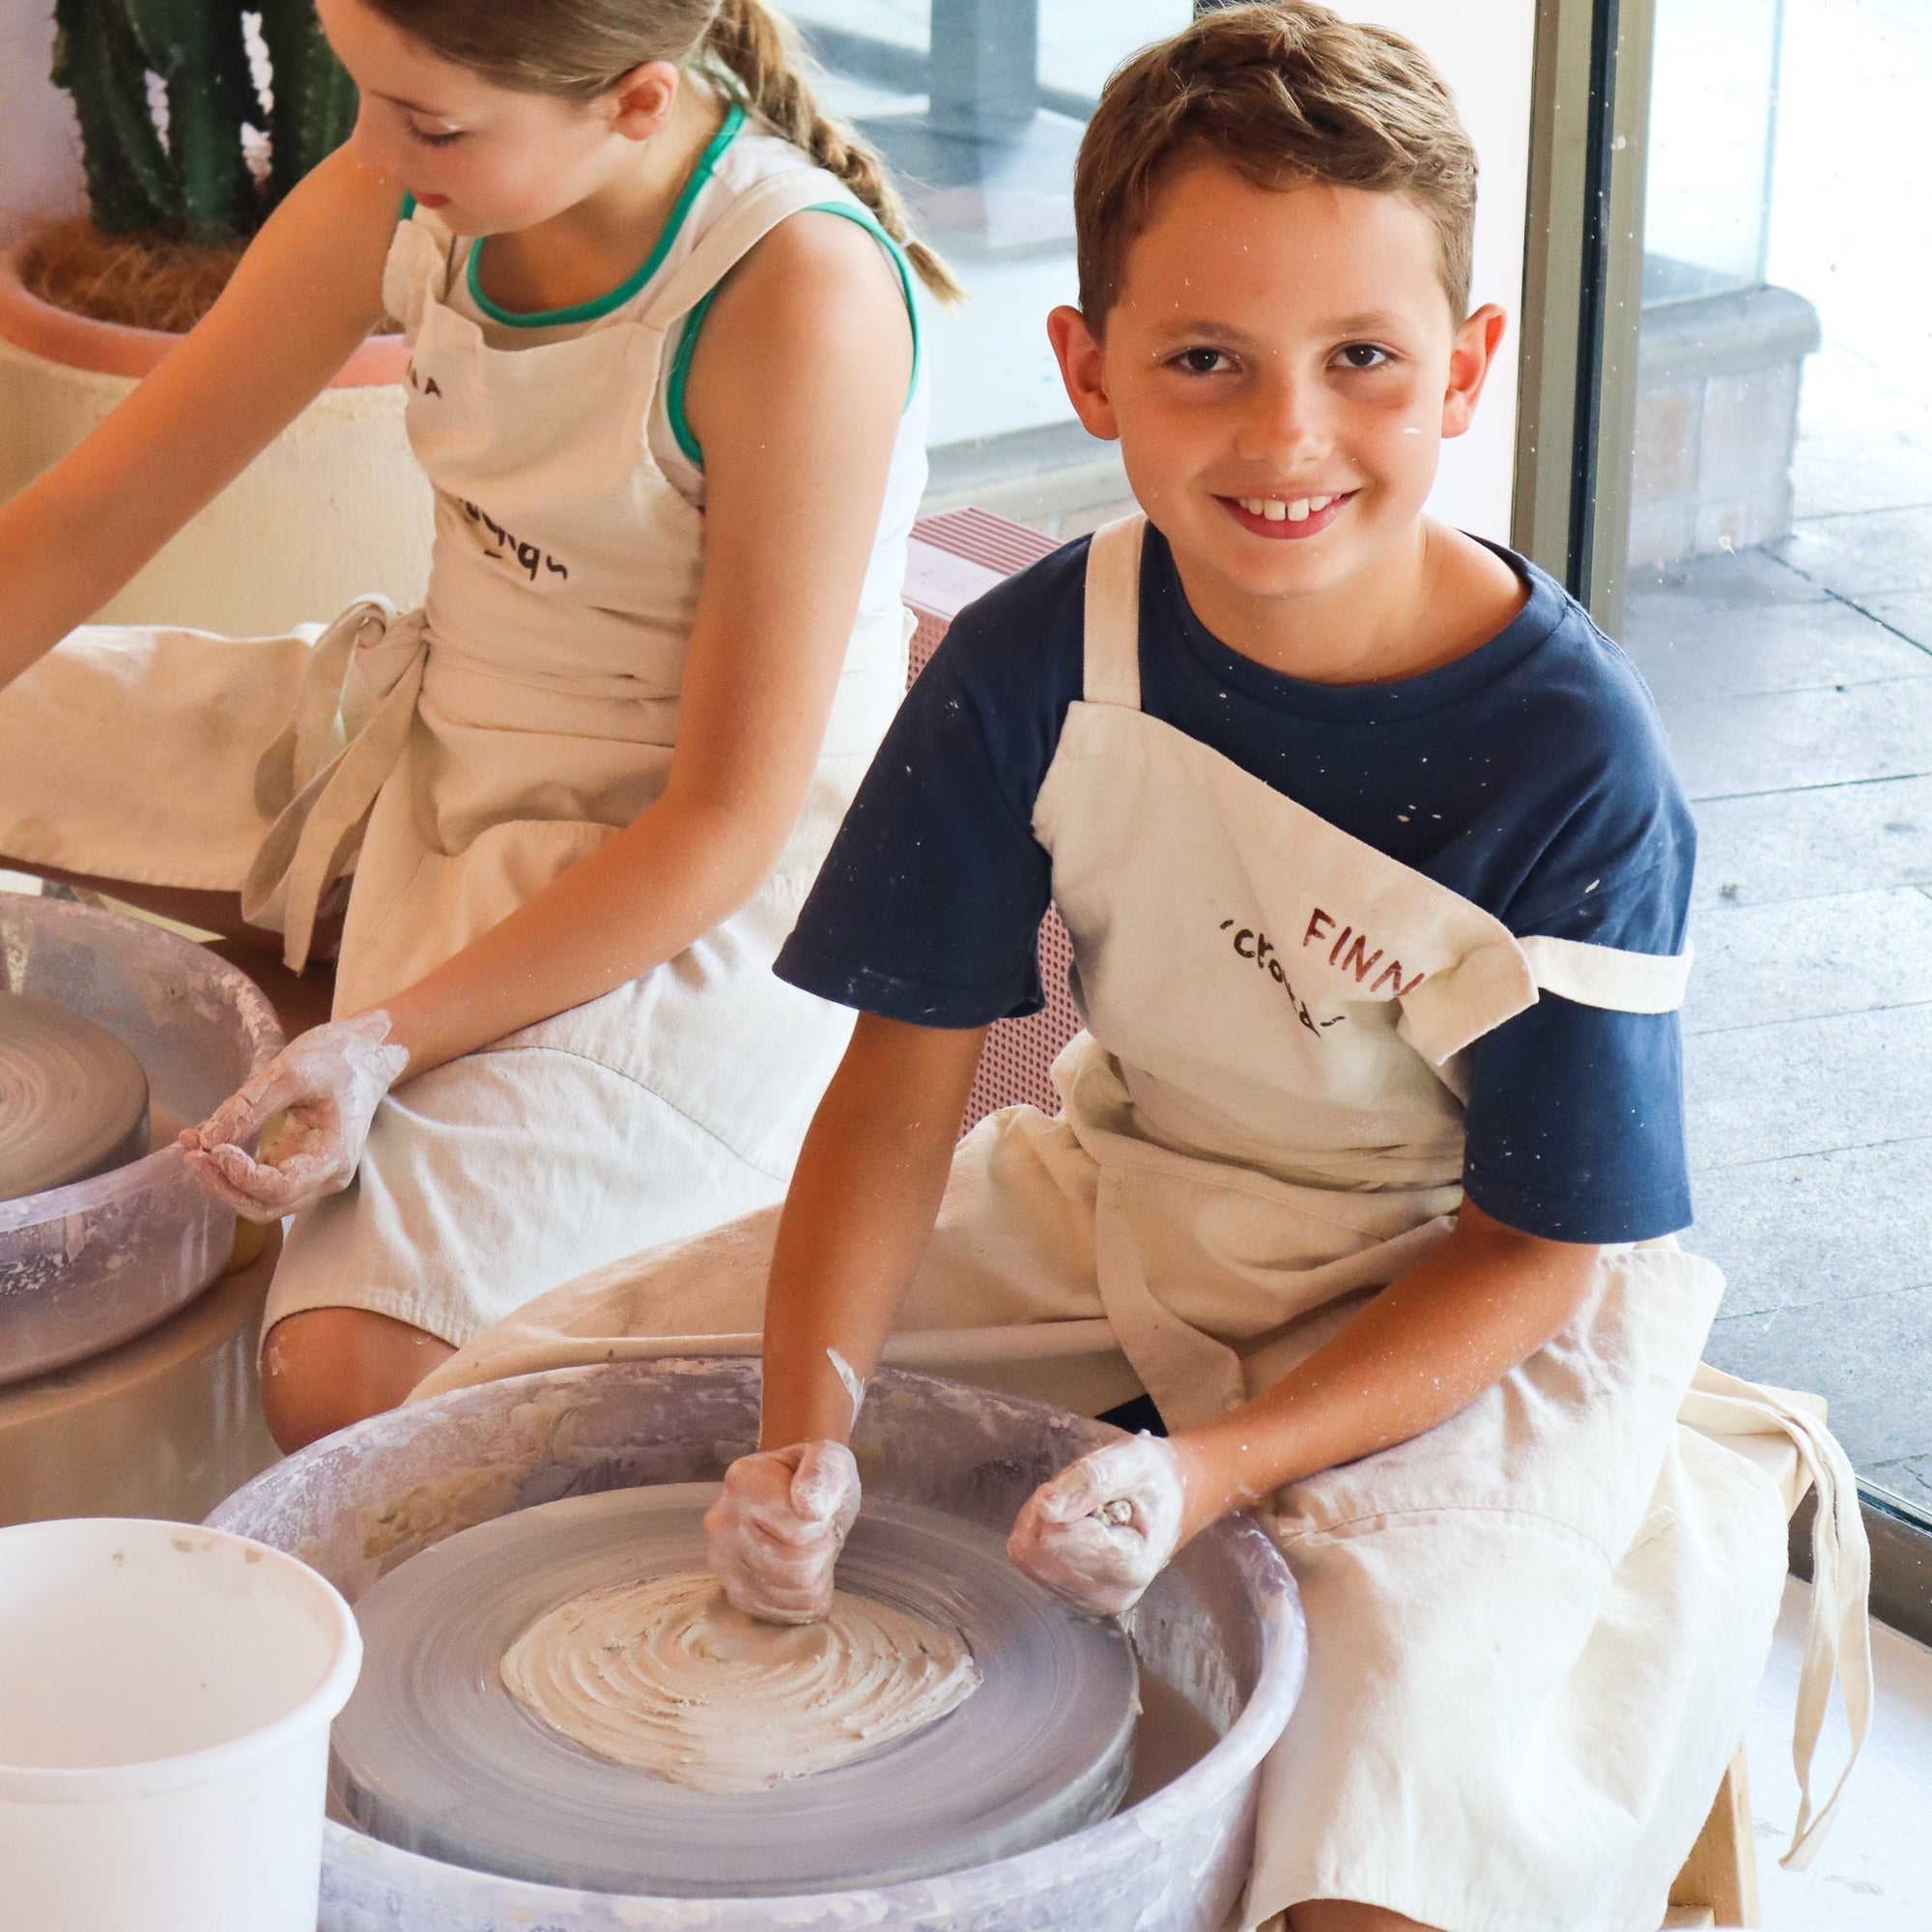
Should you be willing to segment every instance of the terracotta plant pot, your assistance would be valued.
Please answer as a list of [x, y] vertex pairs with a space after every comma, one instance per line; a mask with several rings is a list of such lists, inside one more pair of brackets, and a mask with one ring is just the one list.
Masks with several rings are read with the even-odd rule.
[[[182, 625], [238, 636], [283, 634], [303, 623], [325, 622], [358, 594], [378, 590], [405, 607], [420, 600], [427, 579], [432, 534], [431, 494], [406, 441], [402, 379], [409, 352], [399, 336], [366, 341], [307, 409], [233, 484], [185, 526], [99, 613], [99, 621]], [[0, 254], [0, 500], [12, 495], [80, 440], [172, 349], [176, 335], [82, 318], [41, 300], [20, 286], [15, 250]]]

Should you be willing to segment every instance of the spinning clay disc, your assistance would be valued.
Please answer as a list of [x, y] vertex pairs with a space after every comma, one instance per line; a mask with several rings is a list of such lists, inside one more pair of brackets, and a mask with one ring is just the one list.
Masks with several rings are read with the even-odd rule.
[[148, 1151], [148, 1080], [137, 1059], [99, 1025], [40, 1000], [0, 990], [0, 1202], [41, 1192], [104, 1173], [141, 1157]]
[[963, 1638], [981, 1682], [947, 1715], [850, 1761], [754, 1790], [703, 1791], [592, 1753], [522, 1706], [503, 1684], [503, 1658], [539, 1620], [584, 1594], [705, 1569], [701, 1517], [719, 1487], [690, 1484], [610, 1492], [530, 1508], [466, 1530], [419, 1553], [375, 1584], [355, 1605], [366, 1652], [358, 1687], [333, 1730], [330, 1796], [342, 1815], [382, 1840], [457, 1864], [564, 1887], [671, 1896], [762, 1895], [890, 1884], [1008, 1857], [1100, 1821], [1117, 1806], [1129, 1776], [1137, 1666], [1120, 1627], [1075, 1616], [1010, 1565], [997, 1535], [935, 1511], [890, 1501], [867, 1502], [839, 1559], [838, 1589]]

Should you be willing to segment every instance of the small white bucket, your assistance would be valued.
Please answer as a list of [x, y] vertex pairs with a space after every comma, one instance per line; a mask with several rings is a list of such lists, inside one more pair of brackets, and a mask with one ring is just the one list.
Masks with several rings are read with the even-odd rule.
[[329, 1723], [349, 1698], [362, 1647], [351, 1608], [327, 1581], [289, 1554], [230, 1533], [149, 1520], [87, 1519], [30, 1523], [0, 1530], [0, 1920], [47, 1932], [315, 1932]]

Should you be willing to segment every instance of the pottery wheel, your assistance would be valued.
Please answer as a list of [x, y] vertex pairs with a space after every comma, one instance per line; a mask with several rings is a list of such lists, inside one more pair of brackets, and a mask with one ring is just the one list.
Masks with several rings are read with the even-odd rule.
[[0, 989], [0, 1202], [83, 1180], [139, 1158], [148, 1151], [148, 1081], [139, 1062], [115, 1037], [97, 1024], [42, 1001]]
[[939, 1720], [854, 1761], [755, 1792], [705, 1793], [595, 1756], [535, 1719], [501, 1685], [503, 1653], [538, 1616], [590, 1589], [705, 1568], [701, 1517], [719, 1486], [689, 1484], [604, 1492], [527, 1509], [462, 1532], [419, 1553], [375, 1584], [355, 1606], [366, 1649], [361, 1680], [332, 1733], [331, 1800], [353, 1824], [388, 1843], [471, 1868], [580, 1889], [675, 1896], [765, 1895], [894, 1883], [999, 1859], [1060, 1837], [1110, 1815], [1127, 1783], [1136, 1698], [1136, 1663], [1122, 1630], [1067, 1611], [1009, 1563], [998, 1536], [932, 1510], [868, 1500], [839, 1561], [838, 1585], [961, 1634], [983, 1678], [977, 1691]]

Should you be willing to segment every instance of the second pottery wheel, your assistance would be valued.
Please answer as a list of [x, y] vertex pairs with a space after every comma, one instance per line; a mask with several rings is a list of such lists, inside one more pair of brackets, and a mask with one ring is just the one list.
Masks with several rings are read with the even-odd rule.
[[146, 1073], [133, 1054], [102, 1027], [47, 1002], [0, 989], [0, 1201], [13, 1200], [85, 1179], [143, 1157], [149, 1147], [149, 1094]]
[[1137, 1666], [1119, 1626], [1076, 1617], [1009, 1564], [998, 1536], [938, 1512], [894, 1502], [867, 1503], [838, 1564], [838, 1585], [961, 1634], [983, 1677], [978, 1691], [938, 1721], [853, 1762], [753, 1793], [707, 1794], [603, 1760], [542, 1725], [512, 1699], [498, 1676], [503, 1652], [538, 1615], [588, 1589], [705, 1568], [701, 1517], [719, 1486], [685, 1484], [610, 1492], [539, 1506], [485, 1522], [425, 1549], [367, 1590], [355, 1606], [366, 1648], [362, 1679], [333, 1731], [330, 1798], [350, 1820], [379, 1838], [448, 1862], [565, 1887], [672, 1896], [765, 1895], [893, 1883], [1007, 1857], [1099, 1822], [1118, 1805], [1129, 1774]]

